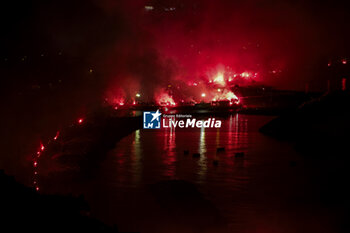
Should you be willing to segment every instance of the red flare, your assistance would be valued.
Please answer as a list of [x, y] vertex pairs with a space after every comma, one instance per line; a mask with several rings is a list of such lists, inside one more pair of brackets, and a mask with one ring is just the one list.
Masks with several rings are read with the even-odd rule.
[[57, 131], [56, 136], [55, 134], [54, 140], [57, 140], [59, 135], [59, 131]]

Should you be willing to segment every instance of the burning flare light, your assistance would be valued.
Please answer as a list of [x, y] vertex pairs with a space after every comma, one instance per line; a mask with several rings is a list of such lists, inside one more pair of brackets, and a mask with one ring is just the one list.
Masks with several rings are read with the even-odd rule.
[[176, 104], [172, 96], [171, 96], [163, 90], [162, 90], [160, 94], [155, 97], [157, 98], [155, 98], [158, 105], [163, 106], [176, 106]]
[[213, 99], [211, 100], [214, 101], [221, 101], [228, 100], [232, 102], [232, 101], [238, 103], [239, 101], [239, 99], [233, 92], [226, 89], [224, 90], [219, 91], [221, 92], [216, 93]]
[[225, 86], [226, 85], [223, 73], [219, 72], [215, 78], [214, 78], [213, 82], [222, 86]]

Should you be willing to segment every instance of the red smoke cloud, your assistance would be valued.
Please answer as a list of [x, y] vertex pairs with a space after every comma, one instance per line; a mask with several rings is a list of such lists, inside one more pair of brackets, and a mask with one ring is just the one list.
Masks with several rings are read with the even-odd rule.
[[[80, 54], [86, 62], [95, 67], [105, 87], [103, 95], [109, 99], [117, 98], [121, 95], [125, 99], [134, 100], [136, 93], [141, 92], [143, 101], [155, 100], [153, 95], [169, 85], [177, 86], [181, 83], [199, 83], [213, 80], [219, 73], [223, 73], [226, 79], [244, 78], [242, 85], [253, 81], [285, 89], [303, 89], [304, 85], [320, 75], [319, 66], [324, 61], [327, 67], [329, 57], [340, 55], [340, 51], [347, 51], [346, 41], [349, 36], [338, 37], [347, 23], [345, 11], [331, 10], [326, 3], [319, 3], [316, 7], [311, 4], [286, 1], [268, 1], [256, 0], [244, 1], [174, 0], [128, 1], [92, 0], [91, 5], [82, 2], [79, 14], [83, 14], [87, 21], [81, 19], [77, 22], [51, 27], [55, 34], [55, 44], [66, 47], [68, 51]], [[188, 90], [182, 90], [187, 97], [199, 95]], [[116, 97], [111, 97], [115, 93]]]
[[318, 64], [331, 49], [328, 44], [333, 38], [329, 36], [325, 37], [328, 29], [323, 23], [328, 19], [320, 20], [318, 11], [309, 4], [274, 1], [228, 1], [170, 0], [166, 1], [154, 0], [150, 1], [122, 2], [114, 6], [110, 1], [104, 2], [104, 7], [113, 15], [113, 9], [121, 9], [128, 24], [132, 26], [136, 37], [127, 42], [126, 48], [131, 48], [127, 55], [121, 55], [122, 60], [128, 57], [132, 58], [128, 67], [128, 71], [136, 82], [146, 93], [147, 99], [151, 98], [156, 89], [165, 87], [178, 81], [189, 83], [211, 80], [220, 72], [249, 77], [253, 80], [265, 84], [287, 89], [302, 89], [306, 83], [313, 79]]

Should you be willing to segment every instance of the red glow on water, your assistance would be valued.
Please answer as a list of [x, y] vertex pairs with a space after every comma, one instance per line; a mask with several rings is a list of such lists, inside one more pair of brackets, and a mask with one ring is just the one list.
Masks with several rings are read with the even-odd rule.
[[78, 120], [78, 124], [82, 124], [84, 120], [83, 118], [79, 118]]
[[37, 161], [34, 161], [33, 166], [36, 167], [37, 167]]
[[122, 106], [124, 105], [124, 102], [120, 102], [119, 105]]
[[347, 64], [347, 60], [345, 59], [343, 59], [342, 62], [342, 64], [346, 65]]

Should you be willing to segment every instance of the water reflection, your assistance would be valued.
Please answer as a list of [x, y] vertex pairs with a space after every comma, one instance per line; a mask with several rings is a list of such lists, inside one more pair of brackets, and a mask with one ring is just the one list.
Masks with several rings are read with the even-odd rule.
[[136, 130], [134, 134], [135, 134], [134, 140], [133, 143], [133, 150], [131, 154], [132, 163], [133, 177], [133, 184], [136, 184], [140, 182], [142, 171], [142, 163], [141, 158], [142, 154], [142, 150], [140, 142], [140, 130]]
[[[157, 130], [138, 130], [119, 142], [103, 165], [104, 173], [99, 174], [101, 182], [108, 180], [119, 187], [114, 191], [120, 193], [120, 200], [113, 200], [119, 205], [125, 205], [124, 196], [133, 195], [129, 188], [140, 190], [149, 184], [153, 184], [161, 180], [180, 179], [189, 181], [198, 185], [201, 191], [220, 211], [229, 221], [233, 230], [240, 229], [245, 220], [241, 216], [250, 216], [255, 207], [251, 203], [247, 203], [245, 198], [250, 192], [250, 186], [260, 178], [265, 170], [262, 164], [267, 163], [265, 158], [261, 157], [261, 150], [267, 150], [271, 149], [265, 137], [258, 133], [258, 128], [270, 118], [266, 117], [246, 116], [235, 114], [223, 120], [222, 129], [193, 129], [165, 128]], [[245, 156], [241, 158], [235, 158], [235, 152], [244, 152]], [[108, 206], [110, 202], [107, 198], [98, 203], [100, 207], [104, 203]], [[201, 153], [199, 158], [192, 157], [192, 153]], [[225, 147], [224, 151], [217, 152], [218, 147]], [[184, 154], [184, 150], [190, 150], [189, 156]], [[148, 218], [143, 215], [139, 218]], [[217, 160], [219, 164], [213, 164]]]
[[[269, 219], [274, 218], [283, 220], [291, 218], [290, 213], [280, 208], [283, 198], [294, 200], [295, 196], [300, 195], [300, 187], [305, 181], [305, 177], [302, 171], [299, 176], [294, 175], [300, 168], [289, 168], [289, 162], [296, 159], [290, 146], [261, 135], [258, 131], [259, 127], [271, 119], [271, 117], [240, 115], [236, 114], [223, 119], [222, 129], [183, 129], [165, 128], [157, 130], [138, 130], [121, 140], [102, 163], [94, 181], [90, 182], [74, 184], [75, 189], [82, 189], [93, 211], [101, 220], [105, 220], [111, 224], [124, 224], [125, 231], [136, 231], [147, 232], [143, 227], [133, 228], [136, 223], [154, 223], [156, 218], [164, 215], [152, 201], [152, 197], [148, 192], [150, 185], [164, 180], [177, 179], [185, 180], [195, 184], [200, 191], [220, 212], [228, 221], [231, 232], [249, 232], [254, 231], [249, 226], [260, 226], [259, 230], [275, 228], [285, 232], [300, 232], [289, 226], [275, 226]], [[235, 157], [236, 152], [244, 152], [244, 157]], [[273, 224], [268, 228], [260, 222], [266, 222]], [[190, 155], [194, 153], [200, 153], [200, 157], [196, 158]], [[66, 183], [58, 182], [64, 184], [60, 189], [68, 189]], [[294, 212], [300, 214], [305, 213], [302, 209]], [[291, 183], [292, 177], [301, 178]], [[216, 151], [220, 147], [224, 147], [225, 151]], [[190, 150], [189, 154], [184, 154], [184, 150]], [[63, 190], [56, 190], [52, 187], [53, 192]], [[313, 214], [313, 210], [306, 210]]]
[[176, 170], [176, 164], [175, 166], [176, 158], [176, 137], [175, 128], [171, 127], [166, 129], [165, 128], [164, 137], [164, 141], [162, 157], [163, 157], [163, 162], [165, 166], [164, 174], [165, 176], [173, 179], [175, 178]]
[[[248, 159], [234, 159], [234, 153], [239, 152], [247, 152], [252, 139], [251, 134], [249, 131], [248, 119], [235, 114], [230, 116], [228, 119], [223, 119], [223, 123], [222, 128], [216, 129], [177, 129], [173, 127], [165, 128], [157, 130], [145, 130], [141, 129], [134, 132], [132, 136], [126, 138], [119, 142], [115, 150], [110, 153], [114, 155], [116, 160], [119, 180], [125, 182], [131, 177], [131, 184], [136, 186], [147, 180], [151, 180], [157, 177], [160, 179], [193, 179], [197, 183], [205, 183], [209, 179], [229, 179], [233, 173], [237, 173], [237, 168], [246, 168], [249, 164]], [[208, 172], [213, 169], [213, 161], [220, 161], [221, 172], [211, 173], [208, 178]], [[199, 158], [193, 158], [190, 156], [184, 157], [183, 150], [189, 150], [190, 154], [195, 153], [200, 153]], [[218, 147], [224, 147], [226, 151], [217, 153]], [[230, 173], [230, 176], [222, 176], [226, 173]], [[126, 176], [129, 172], [130, 176]]]
[[205, 180], [207, 169], [207, 159], [206, 154], [207, 150], [206, 143], [206, 134], [205, 129], [203, 126], [200, 130], [199, 145], [199, 150], [200, 156], [198, 162], [198, 177], [199, 183], [203, 182]]
[[[258, 131], [259, 127], [269, 121], [272, 117], [239, 115], [235, 114], [223, 120], [222, 129], [195, 129], [183, 130], [170, 128], [155, 130], [138, 130], [121, 140], [102, 163], [93, 181], [89, 181], [80, 183], [72, 181], [74, 188], [85, 195], [92, 209], [92, 213], [101, 220], [111, 224], [116, 224], [126, 231], [146, 232], [170, 232], [163, 229], [159, 231], [154, 231], [154, 226], [167, 217], [155, 202], [153, 197], [149, 190], [150, 185], [164, 180], [179, 179], [194, 183], [207, 200], [228, 220], [229, 232], [284, 232], [297, 233], [302, 231], [309, 232], [324, 232], [320, 227], [314, 228], [327, 217], [326, 213], [320, 213], [320, 208], [314, 209], [316, 205], [295, 205], [296, 201], [300, 200], [307, 204], [317, 193], [311, 193], [307, 180], [311, 178], [305, 174], [313, 173], [302, 166], [290, 167], [290, 161], [296, 161], [298, 156], [290, 145], [261, 135]], [[56, 189], [56, 182], [52, 189], [53, 193], [58, 192], [70, 191], [66, 182], [60, 180], [57, 184], [65, 184]], [[235, 157], [235, 152], [244, 152], [244, 157]], [[201, 153], [199, 158], [191, 157], [192, 153]], [[177, 218], [165, 219], [176, 224]], [[217, 147], [225, 147], [224, 151], [217, 152]], [[183, 154], [184, 150], [190, 150], [189, 155]], [[218, 164], [214, 165], [213, 160], [219, 160]], [[180, 232], [194, 232], [192, 231], [176, 231]], [[46, 187], [39, 187], [45, 191]], [[302, 226], [302, 230], [295, 227]], [[304, 194], [305, 189], [308, 193]]]

